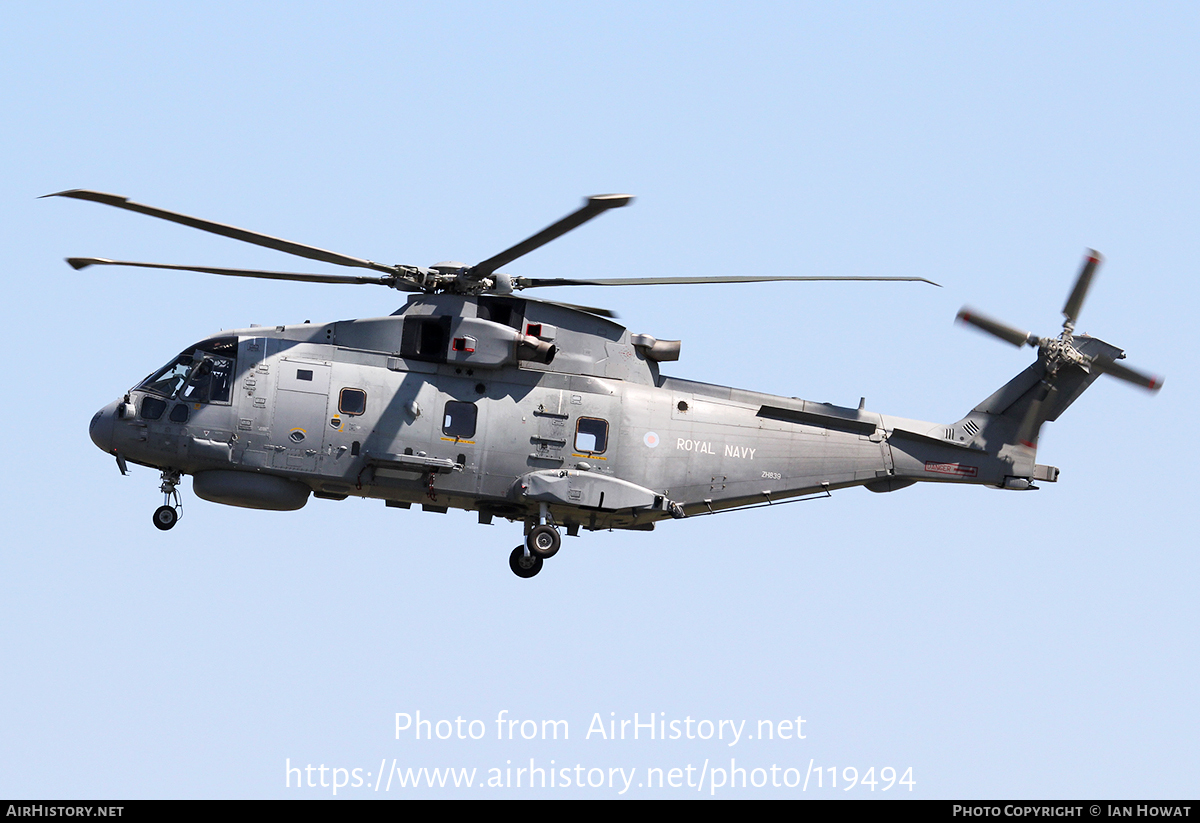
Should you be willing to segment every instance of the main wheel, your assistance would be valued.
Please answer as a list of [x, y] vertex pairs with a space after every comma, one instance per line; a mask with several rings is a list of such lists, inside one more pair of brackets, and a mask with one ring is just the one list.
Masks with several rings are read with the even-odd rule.
[[526, 555], [524, 546], [517, 546], [510, 555], [510, 569], [520, 578], [531, 578], [538, 574], [543, 567], [543, 559], [535, 554]]
[[170, 506], [163, 505], [154, 512], [153, 519], [154, 525], [159, 529], [164, 531], [172, 529], [178, 520], [178, 514], [176, 510]]
[[526, 537], [526, 543], [532, 553], [543, 559], [554, 557], [561, 545], [561, 537], [556, 529], [547, 525], [540, 525], [533, 528]]

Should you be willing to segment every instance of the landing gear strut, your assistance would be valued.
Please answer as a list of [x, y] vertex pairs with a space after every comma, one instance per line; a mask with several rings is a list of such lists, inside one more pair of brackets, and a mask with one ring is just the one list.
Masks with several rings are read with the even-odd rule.
[[161, 476], [162, 480], [160, 489], [164, 495], [164, 504], [154, 511], [153, 519], [154, 525], [159, 529], [164, 531], [172, 529], [181, 516], [182, 506], [177, 487], [181, 479], [181, 473], [176, 470], [163, 470]]

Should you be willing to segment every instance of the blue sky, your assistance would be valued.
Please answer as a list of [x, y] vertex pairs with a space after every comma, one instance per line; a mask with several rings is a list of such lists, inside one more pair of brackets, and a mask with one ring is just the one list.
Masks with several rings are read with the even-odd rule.
[[[913, 797], [1190, 797], [1196, 784], [1197, 572], [1189, 427], [1195, 407], [1198, 82], [1195, 53], [1200, 13], [1187, 4], [869, 4], [280, 4], [44, 3], [9, 10], [0, 46], [8, 352], [1, 389], [12, 420], [2, 492], [7, 538], [0, 559], [0, 797], [327, 797], [332, 789], [286, 787], [286, 764], [379, 772], [379, 766], [498, 768], [640, 769], [626, 796], [688, 797], [697, 789], [638, 787], [648, 768], [825, 768], [825, 786], [716, 789], [716, 796], [871, 797], [869, 786], [844, 791], [845, 768], [913, 770]], [[126, 479], [86, 437], [90, 415], [187, 344], [223, 328], [386, 315], [402, 300], [381, 290], [120, 270], [70, 271], [61, 258], [75, 255], [310, 271], [279, 254], [88, 203], [35, 198], [67, 188], [90, 188], [368, 258], [417, 265], [486, 258], [575, 208], [585, 194], [627, 190], [638, 200], [508, 267], [527, 277], [781, 273], [923, 275], [944, 285], [812, 284], [572, 290], [546, 296], [616, 309], [632, 331], [684, 341], [676, 376], [849, 405], [932, 421], [953, 421], [1030, 362], [1029, 355], [951, 322], [964, 302], [1040, 334], [1052, 333], [1086, 247], [1106, 255], [1078, 327], [1128, 350], [1130, 364], [1167, 376], [1158, 396], [1103, 379], [1042, 435], [1039, 461], [1062, 468], [1060, 482], [1029, 494], [921, 485], [889, 496], [849, 489], [821, 502], [666, 524], [651, 534], [596, 533], [571, 541], [534, 581], [517, 580], [505, 566], [518, 526], [386, 508], [378, 501], [313, 502], [295, 514], [242, 511], [185, 497], [185, 519], [169, 534], [152, 528], [158, 475], [137, 467]], [[805, 740], [600, 740], [591, 720], [634, 717], [685, 720], [804, 720]], [[341, 790], [338, 797], [616, 797], [608, 787]], [[485, 722], [482, 740], [396, 740], [396, 713]], [[569, 741], [495, 740], [498, 713], [512, 719], [568, 720]]]

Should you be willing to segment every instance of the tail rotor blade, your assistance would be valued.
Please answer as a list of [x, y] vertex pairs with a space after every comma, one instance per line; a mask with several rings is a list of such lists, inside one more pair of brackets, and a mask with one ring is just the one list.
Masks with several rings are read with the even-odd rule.
[[1033, 346], [1037, 346], [1039, 338], [1031, 333], [1006, 324], [981, 314], [965, 306], [957, 313], [957, 320], [974, 326], [1011, 344], [1019, 347], [1027, 344]]
[[1088, 253], [1074, 287], [1062, 311], [1068, 322], [1073, 325], [1076, 321], [1080, 310], [1097, 268], [1103, 258], [1097, 251], [1088, 249]]
[[1162, 387], [1164, 380], [1161, 376], [1148, 375], [1110, 360], [1095, 360], [1092, 366], [1109, 375], [1145, 388], [1152, 391], [1158, 391]]

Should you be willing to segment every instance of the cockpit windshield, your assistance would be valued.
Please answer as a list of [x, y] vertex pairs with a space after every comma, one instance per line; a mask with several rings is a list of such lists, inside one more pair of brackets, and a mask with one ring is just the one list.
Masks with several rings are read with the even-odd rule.
[[136, 388], [149, 392], [162, 395], [169, 398], [173, 397], [186, 380], [192, 368], [194, 361], [193, 355], [189, 352], [180, 355], [175, 360], [152, 375]]
[[229, 403], [235, 370], [237, 339], [230, 337], [205, 341], [183, 352], [173, 361], [143, 381], [137, 388], [144, 391], [170, 398], [179, 396], [184, 400], [195, 403]]

